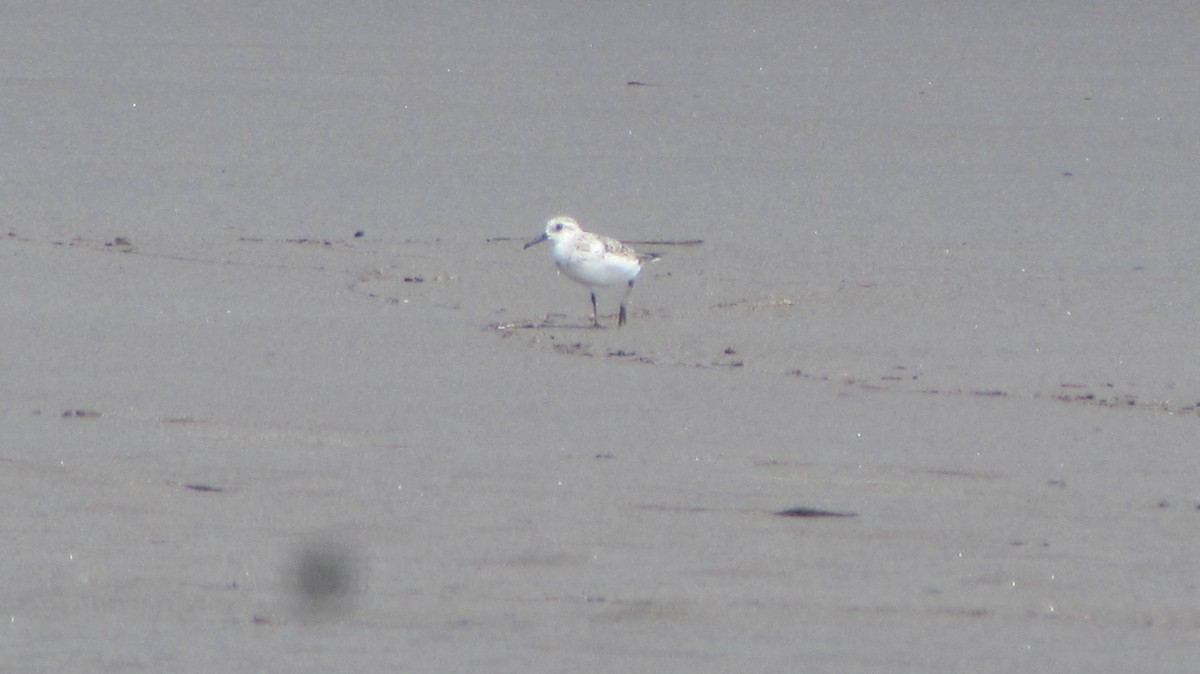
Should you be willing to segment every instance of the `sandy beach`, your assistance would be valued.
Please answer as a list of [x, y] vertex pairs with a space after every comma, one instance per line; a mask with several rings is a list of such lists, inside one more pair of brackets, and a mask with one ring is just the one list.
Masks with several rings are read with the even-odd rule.
[[[841, 3], [608, 4], [572, 11], [547, 3], [423, 5], [294, 3], [191, 7], [15, 4], [1, 11], [0, 177], [0, 489], [5, 537], [2, 671], [955, 672], [1187, 672], [1200, 640], [1200, 459], [1200, 298], [1198, 12], [1188, 3], [1020, 5], [1005, 8]], [[662, 257], [639, 276], [626, 327], [616, 328], [617, 293], [600, 295], [601, 329], [591, 329], [587, 289], [557, 274], [545, 247], [521, 249], [557, 213]]]

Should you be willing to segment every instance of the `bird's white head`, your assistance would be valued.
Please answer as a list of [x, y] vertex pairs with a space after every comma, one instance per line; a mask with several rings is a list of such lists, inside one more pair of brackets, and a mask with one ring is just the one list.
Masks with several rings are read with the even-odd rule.
[[540, 236], [524, 245], [525, 249], [547, 240], [558, 240], [571, 237], [579, 234], [582, 230], [578, 223], [574, 218], [567, 216], [557, 216], [548, 220], [544, 231]]

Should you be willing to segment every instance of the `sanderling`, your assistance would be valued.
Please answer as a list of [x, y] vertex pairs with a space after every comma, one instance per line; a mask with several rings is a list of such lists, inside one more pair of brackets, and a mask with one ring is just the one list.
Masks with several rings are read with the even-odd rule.
[[575, 219], [567, 216], [558, 216], [548, 220], [544, 232], [537, 238], [525, 244], [525, 249], [547, 240], [551, 242], [551, 258], [560, 272], [589, 288], [593, 310], [593, 327], [600, 327], [596, 304], [596, 287], [626, 284], [627, 288], [620, 304], [618, 326], [626, 323], [626, 305], [642, 263], [660, 258], [659, 254], [641, 254], [614, 239], [583, 231]]

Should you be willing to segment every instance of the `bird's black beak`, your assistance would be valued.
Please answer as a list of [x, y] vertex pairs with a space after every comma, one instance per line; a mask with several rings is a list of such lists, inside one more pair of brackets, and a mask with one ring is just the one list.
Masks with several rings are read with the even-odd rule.
[[546, 240], [548, 236], [544, 231], [540, 236], [523, 245], [523, 249], [527, 249]]

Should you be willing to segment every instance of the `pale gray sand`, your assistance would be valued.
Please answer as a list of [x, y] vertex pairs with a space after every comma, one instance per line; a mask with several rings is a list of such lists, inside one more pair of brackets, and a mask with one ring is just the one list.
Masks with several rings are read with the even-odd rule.
[[[8, 541], [5, 666], [15, 671], [573, 671], [1187, 671], [1198, 632], [1197, 308], [1197, 46], [1190, 7], [958, 10], [927, 2], [903, 9], [743, 7], [721, 10], [660, 3], [575, 16], [541, 7], [400, 10], [283, 5], [268, 10], [6, 9], [0, 241], [6, 285], [0, 318], [3, 507]], [[625, 329], [581, 330], [591, 310], [584, 289], [556, 275], [544, 251], [519, 249], [557, 212], [625, 241], [703, 239], [703, 246], [637, 246], [668, 254], [640, 278]], [[772, 513], [794, 507], [857, 513], [855, 518], [781, 518]]]

